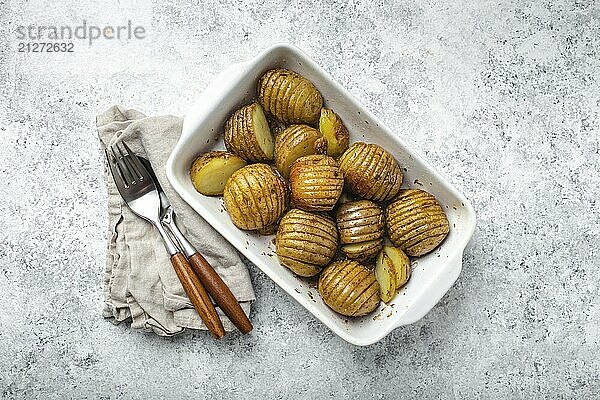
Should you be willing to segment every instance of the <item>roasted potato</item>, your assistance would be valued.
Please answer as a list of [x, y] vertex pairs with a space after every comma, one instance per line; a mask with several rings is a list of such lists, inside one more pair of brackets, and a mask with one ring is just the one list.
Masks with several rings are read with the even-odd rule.
[[411, 272], [410, 260], [406, 254], [401, 250], [392, 246], [384, 246], [384, 247], [381, 253], [381, 263], [390, 263], [393, 265], [396, 276], [396, 288], [398, 289], [404, 286], [410, 278]]
[[199, 193], [209, 196], [222, 195], [226, 182], [233, 173], [246, 165], [246, 161], [234, 154], [223, 151], [210, 151], [196, 158], [192, 164], [190, 170], [190, 177], [195, 188]]
[[276, 172], [273, 168], [265, 164], [251, 164], [240, 169], [233, 173], [226, 183], [224, 191], [224, 204], [234, 224], [239, 228], [245, 230], [256, 230], [265, 228], [277, 222], [285, 210], [287, 201], [287, 184]]
[[268, 71], [259, 79], [257, 93], [258, 100], [263, 106], [266, 111], [274, 116], [280, 121], [286, 124], [294, 124], [303, 123], [312, 125], [317, 123], [323, 103], [322, 96], [313, 84], [308, 80], [299, 74], [293, 71], [285, 69], [274, 69]]
[[396, 291], [408, 282], [411, 273], [410, 264], [410, 260], [403, 251], [392, 246], [384, 246], [377, 258], [375, 270], [375, 276], [380, 286], [380, 293], [382, 301], [388, 303], [395, 297]]
[[331, 260], [336, 252], [338, 244], [338, 237], [335, 223], [326, 217], [297, 209], [292, 209], [281, 219], [276, 238], [276, 252], [282, 265], [287, 267], [300, 276], [308, 277], [318, 274]]
[[291, 196], [292, 204], [296, 207], [308, 211], [328, 211], [332, 210], [342, 192], [344, 184], [343, 174], [341, 172], [336, 161], [331, 157], [323, 155], [310, 155], [302, 157], [295, 161], [291, 168], [290, 177]]
[[290, 170], [293, 163], [299, 158], [303, 156], [315, 154], [325, 154], [326, 150], [327, 142], [317, 130], [307, 125], [291, 125], [278, 135], [275, 142], [275, 165], [280, 172], [285, 178], [289, 177]]
[[248, 161], [255, 162], [263, 162], [273, 160], [274, 150], [274, 140], [266, 117], [262, 107], [259, 103], [253, 103], [243, 107], [232, 114], [225, 124], [224, 140], [227, 150], [236, 154]]
[[442, 208], [434, 196], [420, 189], [405, 189], [400, 191], [397, 197], [388, 206], [386, 210], [386, 224], [389, 237], [393, 244], [410, 256], [420, 256], [428, 253], [435, 249], [445, 238], [449, 232], [449, 224], [446, 216]]
[[327, 150], [327, 155], [338, 158], [348, 147], [349, 143], [349, 133], [338, 115], [330, 109], [322, 108], [319, 121], [319, 130], [326, 139], [328, 143]]
[[336, 214], [336, 221], [339, 232], [342, 252], [349, 258], [357, 260], [366, 260], [376, 256], [382, 248], [384, 231], [384, 215], [382, 209], [374, 202], [367, 200], [360, 200], [345, 203], [338, 207]]
[[380, 295], [382, 302], [388, 303], [395, 297], [396, 291], [396, 274], [393, 268], [393, 264], [381, 262], [380, 264], [379, 259], [374, 270], [376, 280], [379, 284], [380, 290]]
[[380, 302], [380, 292], [379, 285], [372, 271], [357, 262], [350, 260], [332, 262], [322, 273], [318, 282], [318, 290], [326, 304], [335, 311], [343, 315], [355, 317], [365, 315], [375, 310], [378, 306]]
[[344, 152], [339, 161], [343, 173], [348, 187], [356, 194], [364, 198], [375, 201], [387, 201], [393, 198], [400, 190], [403, 178], [402, 172], [393, 156], [381, 147], [375, 144], [368, 144], [361, 142], [357, 142]]

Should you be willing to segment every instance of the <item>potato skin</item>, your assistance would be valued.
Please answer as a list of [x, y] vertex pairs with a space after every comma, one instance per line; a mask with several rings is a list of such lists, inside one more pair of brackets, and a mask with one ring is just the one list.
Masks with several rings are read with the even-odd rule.
[[318, 290], [326, 304], [335, 311], [346, 316], [356, 317], [365, 315], [375, 310], [378, 306], [380, 302], [380, 290], [379, 285], [372, 271], [357, 262], [351, 260], [335, 261], [327, 267], [321, 274], [318, 284]]
[[277, 222], [285, 210], [288, 196], [286, 182], [267, 164], [251, 164], [235, 172], [227, 181], [224, 192], [224, 203], [233, 223], [239, 228], [245, 230], [256, 230], [265, 228]]
[[266, 154], [260, 146], [257, 137], [252, 120], [254, 112], [264, 112], [259, 103], [252, 103], [241, 108], [234, 112], [226, 122], [224, 130], [224, 142], [227, 150], [238, 155], [245, 160], [253, 162], [264, 162], [273, 160], [273, 153]]
[[362, 197], [371, 200], [381, 202], [391, 200], [400, 190], [403, 178], [402, 172], [398, 164], [392, 155], [381, 147], [375, 144], [368, 144], [361, 142], [357, 142], [344, 152], [339, 161], [341, 170], [344, 174], [347, 184], [353, 192]]
[[258, 100], [267, 112], [273, 115], [280, 121], [286, 124], [296, 124], [301, 123], [310, 124], [314, 124], [318, 121], [323, 102], [322, 96], [313, 84], [301, 75], [293, 71], [285, 69], [275, 69], [265, 72], [260, 78], [258, 83], [257, 94]]
[[338, 244], [337, 230], [333, 221], [326, 217], [297, 209], [292, 209], [281, 219], [276, 238], [276, 252], [282, 265], [290, 269], [298, 275], [308, 277], [318, 274], [331, 260], [336, 252]]
[[403, 189], [398, 195], [386, 208], [386, 224], [389, 237], [393, 244], [410, 256], [420, 256], [428, 253], [435, 249], [445, 238], [449, 232], [449, 224], [446, 216], [441, 206], [434, 196], [420, 189]]
[[359, 243], [382, 238], [384, 234], [384, 214], [382, 209], [374, 202], [367, 200], [359, 200], [345, 203], [339, 207], [336, 213], [336, 220], [340, 235], [341, 244]]
[[315, 154], [325, 154], [327, 143], [326, 139], [322, 137], [319, 131], [307, 125], [291, 125], [278, 135], [275, 142], [275, 165], [280, 172], [285, 178], [289, 177], [292, 164], [299, 158], [303, 156]]
[[338, 157], [349, 147], [349, 133], [341, 119], [333, 110], [324, 108], [321, 111], [319, 122], [319, 130], [328, 141], [327, 154], [333, 157]]
[[246, 165], [245, 160], [235, 154], [224, 151], [210, 151], [201, 155], [194, 160], [190, 168], [190, 177], [195, 188], [200, 193], [209, 196], [221, 195], [223, 191], [218, 191], [210, 192], [203, 189], [202, 182], [202, 171], [209, 163], [218, 159], [222, 160], [225, 162], [230, 162], [235, 163], [242, 167]]
[[[340, 236], [340, 241], [342, 245], [341, 250], [348, 258], [359, 260], [365, 260], [376, 256], [382, 248], [383, 244], [384, 226], [384, 214], [382, 209], [374, 202], [367, 200], [361, 200], [343, 203], [336, 211], [336, 221]], [[362, 244], [362, 246], [343, 246], [346, 245], [354, 245], [356, 244]]]
[[297, 159], [292, 166], [289, 178], [291, 191], [291, 200], [295, 207], [299, 208], [306, 211], [328, 211], [332, 210], [342, 192], [344, 184], [344, 180], [343, 175], [336, 162], [333, 158], [323, 155], [309, 155]]

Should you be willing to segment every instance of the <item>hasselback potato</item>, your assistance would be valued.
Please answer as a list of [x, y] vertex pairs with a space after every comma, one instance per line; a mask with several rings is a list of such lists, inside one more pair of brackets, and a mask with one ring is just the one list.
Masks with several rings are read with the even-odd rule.
[[211, 151], [203, 154], [194, 160], [190, 169], [190, 177], [195, 188], [200, 193], [209, 196], [219, 195], [223, 194], [225, 184], [230, 176], [236, 171], [246, 165], [246, 161], [234, 154], [223, 151]]
[[336, 221], [339, 233], [342, 252], [349, 258], [359, 260], [365, 260], [376, 256], [382, 248], [384, 231], [384, 215], [382, 209], [374, 202], [367, 200], [361, 200], [343, 203], [338, 209], [336, 213]]
[[326, 139], [328, 143], [327, 149], [327, 153], [329, 156], [336, 157], [340, 156], [348, 147], [349, 143], [349, 132], [342, 122], [340, 117], [336, 113], [329, 109], [323, 108], [321, 111], [319, 122], [319, 130]]
[[350, 260], [336, 261], [329, 265], [321, 274], [318, 284], [318, 290], [326, 304], [335, 311], [343, 315], [350, 316], [360, 316], [365, 315], [375, 310], [378, 306], [380, 302], [380, 292], [379, 285], [372, 271], [357, 262]]
[[281, 263], [297, 274], [304, 277], [313, 276], [320, 272], [331, 260], [336, 253], [338, 242], [337, 230], [333, 221], [326, 217], [296, 209], [292, 209], [281, 219], [276, 238], [276, 252]]
[[399, 192], [402, 182], [403, 176], [401, 170], [393, 156], [381, 147], [375, 144], [368, 144], [361, 142], [357, 142], [344, 152], [339, 161], [343, 173], [347, 184], [352, 191], [362, 197], [376, 201], [386, 201], [391, 199]]
[[267, 112], [273, 115], [280, 121], [286, 124], [296, 124], [301, 123], [314, 124], [318, 121], [323, 102], [322, 96], [313, 84], [308, 80], [299, 74], [293, 71], [285, 69], [274, 69], [268, 71], [259, 79], [258, 86], [258, 100]]
[[263, 229], [275, 223], [281, 216], [286, 208], [287, 192], [287, 186], [284, 180], [269, 166], [265, 164], [252, 164], [237, 170], [227, 181], [224, 191], [224, 199], [225, 207], [235, 225], [240, 229], [249, 230]]
[[416, 189], [405, 189], [400, 192], [393, 202], [389, 204], [386, 210], [386, 224], [390, 240], [399, 248], [410, 256], [421, 256], [434, 250], [445, 238], [449, 231], [449, 224], [443, 209], [434, 196], [422, 190]]
[[291, 196], [292, 204], [296, 207], [308, 211], [327, 211], [332, 210], [342, 192], [344, 183], [343, 175], [336, 162], [333, 158], [323, 155], [308, 155], [300, 158], [293, 163], [289, 178], [291, 190]]
[[226, 148], [246, 160], [254, 162], [262, 162], [272, 160], [274, 152], [274, 140], [265, 114], [260, 104], [256, 103], [252, 103], [243, 107], [232, 114], [226, 122], [224, 132], [224, 140]]
[[291, 125], [278, 135], [275, 142], [275, 165], [282, 175], [287, 178], [290, 172], [291, 166], [297, 159], [303, 156], [315, 154], [325, 154], [327, 146], [327, 142], [317, 130], [307, 125]]

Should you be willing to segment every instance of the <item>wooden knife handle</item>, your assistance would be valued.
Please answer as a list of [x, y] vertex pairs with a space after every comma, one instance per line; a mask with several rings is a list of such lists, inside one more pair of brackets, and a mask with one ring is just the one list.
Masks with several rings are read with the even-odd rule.
[[217, 338], [223, 337], [225, 333], [222, 323], [205, 289], [193, 270], [185, 256], [181, 253], [175, 253], [170, 259], [173, 266], [186, 293], [203, 321], [211, 333]]
[[244, 334], [249, 333], [253, 328], [252, 324], [240, 306], [237, 300], [227, 285], [223, 281], [219, 275], [200, 253], [196, 252], [189, 259], [196, 273], [202, 282], [208, 292], [223, 311], [237, 328]]

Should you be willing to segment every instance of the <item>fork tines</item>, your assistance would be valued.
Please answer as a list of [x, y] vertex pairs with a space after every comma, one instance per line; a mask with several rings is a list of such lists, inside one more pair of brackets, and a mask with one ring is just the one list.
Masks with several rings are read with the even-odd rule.
[[[105, 152], [109, 162], [109, 167], [110, 167], [117, 184], [121, 183], [124, 188], [128, 188], [147, 179], [144, 173], [145, 169], [135, 154], [130, 149], [125, 142], [118, 142], [110, 147], [110, 151], [106, 147]], [[122, 182], [117, 182], [119, 180]]]

